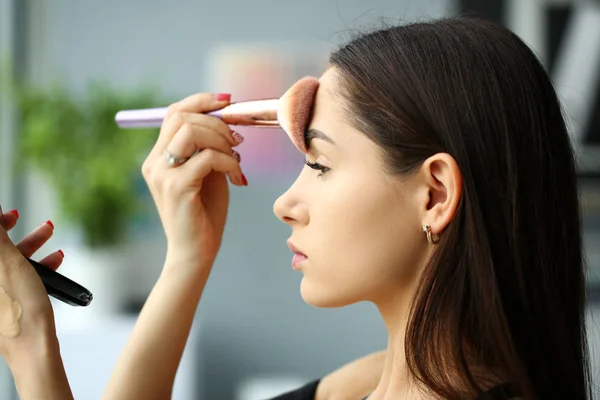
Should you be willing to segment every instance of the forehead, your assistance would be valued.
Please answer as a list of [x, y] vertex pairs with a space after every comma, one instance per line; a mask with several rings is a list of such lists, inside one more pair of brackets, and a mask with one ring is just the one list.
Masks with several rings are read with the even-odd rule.
[[334, 136], [342, 125], [346, 126], [346, 129], [353, 129], [349, 124], [349, 119], [344, 106], [344, 100], [340, 93], [340, 87], [338, 75], [334, 68], [329, 68], [323, 73], [319, 79], [319, 86], [316, 94], [314, 100], [312, 118], [309, 125], [310, 128], [315, 128], [323, 131], [330, 136]]
[[335, 146], [329, 145], [321, 146], [320, 140], [313, 140], [312, 145], [316, 145], [318, 150], [326, 150], [327, 154], [339, 158], [350, 159], [355, 162], [364, 161], [381, 167], [382, 155], [379, 147], [365, 134], [352, 125], [351, 110], [347, 105], [342, 93], [339, 75], [335, 68], [328, 68], [319, 79], [319, 87], [315, 97], [313, 108], [313, 115], [308, 128], [321, 131], [328, 136], [335, 142]]
[[352, 110], [342, 94], [341, 80], [335, 68], [328, 68], [319, 79], [319, 87], [316, 94], [313, 109], [313, 115], [309, 125], [309, 129], [315, 129], [322, 132], [333, 140], [336, 144], [331, 144], [325, 141], [316, 139], [312, 141], [310, 151], [317, 160], [322, 155], [337, 176], [351, 176], [354, 183], [366, 187], [376, 181], [382, 182], [381, 189], [385, 188], [391, 190], [396, 197], [396, 185], [387, 185], [391, 182], [396, 182], [396, 177], [388, 172], [385, 154], [381, 147], [377, 144], [366, 134], [353, 125]]
[[340, 93], [339, 75], [335, 68], [330, 67], [323, 73], [319, 79], [319, 86], [315, 98], [315, 108], [319, 104], [321, 105], [332, 106], [336, 103], [341, 103], [343, 99]]

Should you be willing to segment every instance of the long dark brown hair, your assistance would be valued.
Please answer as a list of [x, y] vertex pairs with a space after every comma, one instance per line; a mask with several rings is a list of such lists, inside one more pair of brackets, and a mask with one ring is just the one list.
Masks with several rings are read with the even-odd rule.
[[445, 231], [427, 268], [411, 311], [405, 346], [409, 369], [429, 390], [446, 399], [463, 399], [486, 389], [485, 377], [495, 373], [499, 380], [515, 383], [527, 399], [588, 399], [592, 398], [585, 322], [585, 286], [579, 201], [574, 155], [557, 96], [548, 75], [534, 54], [514, 33], [499, 24], [473, 17], [459, 17], [386, 28], [360, 36], [333, 53], [329, 62], [340, 72], [341, 96], [353, 124], [383, 149], [391, 174], [410, 174], [436, 152], [452, 154], [462, 172], [463, 194], [456, 215]]

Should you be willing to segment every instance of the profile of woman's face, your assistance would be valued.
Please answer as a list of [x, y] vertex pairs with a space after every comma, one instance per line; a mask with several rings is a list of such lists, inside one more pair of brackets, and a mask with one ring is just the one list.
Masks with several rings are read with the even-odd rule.
[[303, 274], [300, 293], [308, 304], [323, 307], [337, 307], [361, 301], [377, 301], [384, 297], [402, 295], [413, 288], [426, 245], [417, 208], [417, 199], [412, 193], [413, 178], [392, 176], [384, 167], [383, 155], [379, 147], [364, 134], [352, 127], [339, 90], [336, 68], [330, 68], [321, 77], [307, 136], [310, 141], [306, 158], [310, 165], [303, 168], [295, 182], [274, 204], [275, 215], [292, 228], [290, 243], [308, 258], [296, 266]]

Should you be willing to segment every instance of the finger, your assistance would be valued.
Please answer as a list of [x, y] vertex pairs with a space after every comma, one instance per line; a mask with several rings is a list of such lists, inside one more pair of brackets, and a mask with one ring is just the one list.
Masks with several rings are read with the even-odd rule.
[[[168, 144], [179, 129], [185, 122], [185, 118], [183, 114], [195, 114], [204, 113], [220, 109], [229, 104], [230, 99], [230, 95], [218, 94], [200, 93], [188, 97], [180, 101], [169, 106], [162, 128], [152, 153], [156, 156], [162, 155]], [[219, 118], [211, 117], [217, 122], [219, 121], [226, 126]]]
[[245, 186], [243, 176], [240, 165], [232, 155], [227, 154], [211, 149], [204, 149], [189, 160], [177, 168], [183, 170], [183, 176], [191, 177], [189, 179], [193, 181], [204, 179], [211, 171], [225, 173], [233, 184], [240, 186]]
[[18, 211], [16, 210], [12, 210], [5, 213], [3, 213], [4, 222], [6, 226], [6, 230], [9, 231], [16, 226], [19, 216]]
[[18, 242], [16, 246], [19, 250], [25, 257], [29, 258], [40, 248], [49, 240], [53, 233], [54, 228], [51, 222], [47, 220], [47, 222], [43, 224], [27, 235], [22, 240]]
[[59, 251], [54, 252], [42, 259], [39, 263], [44, 266], [55, 271], [59, 268], [62, 263], [64, 259], [64, 254], [61, 250], [57, 250]]
[[172, 117], [172, 113], [179, 112], [204, 113], [217, 110], [223, 107], [230, 102], [231, 96], [230, 94], [225, 94], [219, 93], [215, 94], [211, 93], [196, 93], [185, 98], [177, 102], [170, 106], [167, 112], [167, 118]]
[[0, 279], [5, 277], [6, 274], [11, 270], [29, 265], [27, 261], [16, 247], [6, 231], [4, 229], [0, 229]]
[[233, 146], [235, 146], [241, 143], [239, 136], [241, 137], [238, 133], [237, 137], [227, 124], [220, 118], [204, 114], [198, 114], [185, 112], [181, 112], [182, 125], [187, 123], [191, 123], [197, 125], [202, 126], [219, 133], [227, 141]]
[[170, 143], [168, 144], [167, 151], [171, 154], [181, 157], [188, 158], [192, 156], [197, 150], [212, 149], [228, 154], [232, 154], [232, 145], [225, 137], [225, 135], [207, 126], [194, 124], [186, 123], [180, 129]]
[[[185, 112], [177, 112], [167, 123], [166, 130], [176, 132], [172, 135], [166, 135], [165, 138], [170, 137], [171, 141], [176, 137], [183, 126], [190, 124], [201, 126], [218, 133], [228, 142], [233, 146], [235, 146], [241, 143], [239, 138], [235, 136], [227, 124], [220, 119], [219, 118], [203, 114], [196, 114]], [[160, 144], [158, 141], [153, 151], [161, 153], [155, 155], [162, 156], [169, 143], [170, 142], [165, 142], [163, 147], [163, 138], [159, 138]]]

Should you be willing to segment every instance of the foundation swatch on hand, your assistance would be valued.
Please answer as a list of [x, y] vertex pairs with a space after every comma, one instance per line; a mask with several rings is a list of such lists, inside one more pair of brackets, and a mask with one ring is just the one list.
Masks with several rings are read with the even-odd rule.
[[12, 299], [12, 297], [8, 294], [4, 288], [0, 287], [0, 335], [10, 338], [17, 337], [20, 333], [20, 326], [19, 321], [22, 314], [22, 308], [19, 302]]

